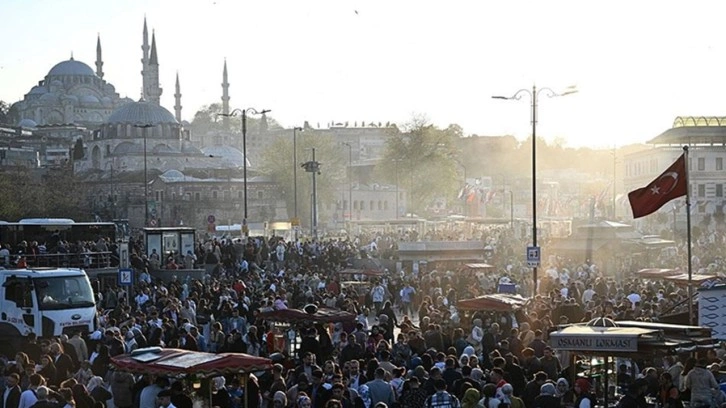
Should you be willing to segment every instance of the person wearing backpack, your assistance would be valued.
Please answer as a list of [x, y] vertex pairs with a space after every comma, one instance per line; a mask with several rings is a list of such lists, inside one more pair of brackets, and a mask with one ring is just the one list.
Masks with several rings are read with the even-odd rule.
[[574, 389], [577, 396], [577, 399], [574, 406], [576, 408], [595, 408], [595, 400], [594, 396], [590, 392], [590, 384], [588, 380], [584, 378], [580, 378], [575, 381], [575, 387]]
[[447, 387], [446, 381], [442, 378], [435, 380], [434, 385], [436, 392], [427, 398], [424, 405], [425, 408], [461, 408], [461, 404], [457, 397], [446, 391]]

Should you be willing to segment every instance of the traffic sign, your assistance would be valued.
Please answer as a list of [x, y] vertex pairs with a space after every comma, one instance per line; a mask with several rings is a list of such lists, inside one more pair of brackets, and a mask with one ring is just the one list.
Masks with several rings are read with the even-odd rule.
[[118, 274], [118, 281], [119, 285], [125, 286], [129, 286], [133, 285], [133, 273], [132, 269], [128, 268], [120, 268]]
[[208, 215], [207, 220], [209, 224], [214, 224], [216, 222], [216, 218], [213, 214], [209, 214], [211, 215]]
[[528, 246], [526, 253], [527, 263], [528, 267], [539, 267], [541, 258], [540, 247], [538, 246]]

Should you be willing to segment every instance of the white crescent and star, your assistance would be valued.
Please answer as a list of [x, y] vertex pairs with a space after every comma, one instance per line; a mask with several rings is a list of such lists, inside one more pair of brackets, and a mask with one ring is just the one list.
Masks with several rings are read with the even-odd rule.
[[[677, 185], [678, 179], [679, 176], [677, 172], [666, 172], [658, 178], [650, 189], [652, 195], [665, 195], [669, 193], [674, 190]], [[661, 185], [662, 185], [661, 181], [668, 177], [673, 178], [673, 182], [668, 190], [661, 192]]]

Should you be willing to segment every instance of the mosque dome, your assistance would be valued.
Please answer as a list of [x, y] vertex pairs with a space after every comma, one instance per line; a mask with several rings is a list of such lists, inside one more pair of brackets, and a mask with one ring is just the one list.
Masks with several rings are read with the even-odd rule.
[[34, 121], [30, 119], [26, 118], [27, 119], [22, 119], [18, 124], [19, 127], [24, 128], [35, 128], [37, 127], [37, 123]]
[[130, 142], [122, 142], [115, 147], [112, 154], [121, 156], [125, 155], [138, 154], [143, 154], [143, 147], [137, 144]]
[[47, 91], [45, 87], [38, 85], [37, 85], [33, 87], [28, 94], [31, 95], [41, 95], [47, 93]]
[[153, 125], [164, 124], [178, 124], [173, 115], [166, 109], [160, 106], [144, 101], [139, 101], [126, 104], [116, 109], [105, 122], [111, 124]]
[[169, 180], [182, 180], [185, 178], [184, 174], [180, 171], [179, 170], [171, 169], [172, 170], [168, 170], [162, 174], [161, 175], [162, 178]]
[[111, 98], [107, 96], [103, 96], [101, 99], [101, 103], [106, 107], [108, 107], [112, 106], [112, 102]]
[[80, 101], [85, 104], [96, 104], [100, 103], [99, 99], [95, 96], [91, 95], [84, 95], [80, 97]]
[[91, 76], [95, 76], [94, 70], [87, 65], [83, 62], [77, 61], [71, 58], [70, 60], [64, 61], [57, 64], [49, 71], [48, 76], [63, 76], [72, 75]]
[[[239, 150], [235, 148], [230, 146], [220, 145], [216, 145], [212, 146], [209, 146], [202, 149], [202, 153], [208, 156], [216, 157], [220, 157], [224, 160], [230, 162], [236, 166], [243, 167], [245, 164], [245, 157], [243, 153]], [[251, 166], [249, 161], [247, 159], [247, 167]]]
[[198, 148], [188, 141], [184, 141], [182, 144], [182, 148], [181, 149], [182, 153], [191, 154], [197, 154], [201, 155], [202, 151]]
[[56, 104], [58, 101], [58, 97], [56, 94], [52, 93], [45, 93], [40, 97], [40, 101], [43, 102], [50, 104]]

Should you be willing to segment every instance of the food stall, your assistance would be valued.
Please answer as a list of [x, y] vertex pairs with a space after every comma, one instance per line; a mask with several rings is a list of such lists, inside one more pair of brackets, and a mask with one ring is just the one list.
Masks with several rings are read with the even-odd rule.
[[655, 357], [695, 351], [714, 347], [715, 341], [711, 336], [711, 330], [705, 327], [676, 325], [635, 321], [616, 321], [606, 318], [596, 318], [587, 323], [561, 326], [549, 334], [551, 347], [557, 351], [570, 353], [570, 366], [578, 368], [572, 372], [577, 376], [591, 377], [596, 394], [604, 398], [604, 406], [608, 407], [608, 402], [614, 400], [616, 392], [615, 381], [616, 370], [614, 358]]
[[[111, 364], [119, 370], [137, 374], [146, 374], [188, 379], [193, 382], [192, 387], [196, 390], [201, 388], [201, 379], [208, 379], [217, 376], [236, 374], [242, 374], [242, 380], [245, 386], [250, 373], [271, 370], [272, 366], [272, 360], [241, 353], [209, 353], [170, 348], [148, 347], [149, 348], [138, 349], [129, 354], [120, 355], [111, 358]], [[209, 393], [210, 404], [212, 397], [212, 391], [210, 386]], [[245, 407], [248, 402], [245, 395]]]
[[356, 315], [352, 313], [335, 309], [324, 307], [317, 307], [313, 305], [308, 305], [305, 310], [295, 309], [283, 309], [277, 310], [271, 309], [265, 310], [261, 310], [257, 318], [273, 324], [273, 331], [275, 335], [274, 341], [276, 352], [281, 352], [286, 351], [288, 355], [294, 356], [297, 348], [299, 338], [298, 327], [319, 323], [329, 326], [335, 323], [341, 323], [348, 327], [348, 333], [355, 324]]

